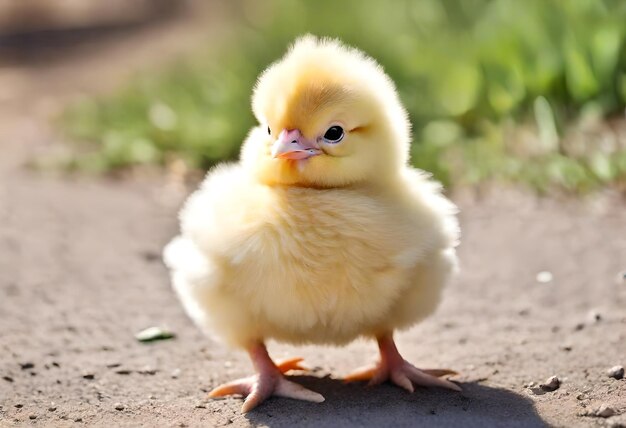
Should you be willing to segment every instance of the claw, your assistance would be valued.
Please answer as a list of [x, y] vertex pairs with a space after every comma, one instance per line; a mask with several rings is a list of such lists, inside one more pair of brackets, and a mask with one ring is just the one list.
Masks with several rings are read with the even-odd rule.
[[397, 349], [390, 335], [388, 336], [383, 336], [378, 339], [381, 356], [381, 360], [379, 364], [373, 367], [363, 367], [343, 378], [345, 382], [369, 380], [368, 386], [374, 386], [382, 383], [386, 381], [390, 381], [395, 384], [410, 392], [414, 392], [414, 385], [425, 386], [429, 387], [432, 386], [450, 389], [456, 391], [463, 391], [458, 385], [440, 377], [459, 374], [457, 372], [447, 369], [430, 369], [420, 370], [402, 358]]
[[253, 381], [254, 377], [249, 377], [236, 380], [220, 385], [209, 392], [209, 397], [214, 398], [237, 394], [246, 396], [246, 395], [250, 394]]
[[377, 368], [368, 366], [360, 368], [353, 372], [343, 378], [344, 382], [348, 383], [350, 382], [370, 380], [373, 378]]
[[390, 380], [397, 385], [401, 387], [411, 393], [415, 392], [414, 391], [414, 387], [410, 379], [407, 374], [401, 371], [393, 371], [390, 376]]
[[451, 376], [456, 375], [460, 374], [459, 373], [453, 370], [447, 369], [421, 369], [421, 371], [425, 373], [433, 376], [440, 377], [449, 375]]
[[241, 409], [242, 413], [249, 412], [271, 396], [276, 396], [320, 403], [324, 401], [324, 397], [321, 395], [285, 378], [284, 373], [293, 370], [306, 370], [301, 364], [302, 358], [292, 358], [275, 365], [270, 358], [264, 345], [260, 343], [250, 347], [249, 351], [258, 374], [226, 383], [215, 388], [209, 393], [209, 397], [213, 398], [231, 395], [242, 395], [246, 397]]
[[308, 368], [300, 364], [304, 359], [300, 357], [295, 357], [293, 358], [284, 360], [277, 364], [277, 368], [284, 374], [291, 370], [308, 371]]

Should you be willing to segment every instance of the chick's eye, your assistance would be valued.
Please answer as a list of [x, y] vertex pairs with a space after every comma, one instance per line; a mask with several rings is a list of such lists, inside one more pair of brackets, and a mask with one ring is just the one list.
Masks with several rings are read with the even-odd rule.
[[269, 126], [267, 128], [268, 135], [271, 135], [271, 130]]
[[326, 132], [323, 137], [326, 142], [333, 143], [337, 143], [341, 141], [343, 139], [344, 135], [344, 131], [342, 127], [336, 125], [331, 127], [330, 127]]

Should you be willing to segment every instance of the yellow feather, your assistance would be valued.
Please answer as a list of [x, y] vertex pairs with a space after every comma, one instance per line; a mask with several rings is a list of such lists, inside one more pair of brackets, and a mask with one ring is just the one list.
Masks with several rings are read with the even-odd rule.
[[[244, 145], [240, 163], [220, 166], [210, 171], [200, 189], [191, 196], [181, 213], [181, 234], [165, 250], [165, 261], [172, 271], [173, 285], [191, 317], [207, 332], [235, 346], [245, 346], [255, 340], [273, 339], [294, 343], [344, 344], [357, 338], [410, 327], [436, 309], [442, 288], [456, 267], [455, 247], [459, 238], [455, 207], [440, 194], [440, 186], [429, 180], [427, 176], [407, 166], [409, 124], [391, 81], [373, 60], [334, 41], [320, 41], [309, 37], [296, 43], [286, 57], [263, 74], [256, 89], [253, 106], [261, 125], [252, 130]], [[325, 149], [324, 156], [317, 156], [302, 163], [271, 158], [269, 148], [276, 136], [267, 136], [263, 121], [269, 120], [277, 132], [286, 125], [300, 129], [311, 139], [320, 133], [335, 118], [349, 125], [345, 143]]]

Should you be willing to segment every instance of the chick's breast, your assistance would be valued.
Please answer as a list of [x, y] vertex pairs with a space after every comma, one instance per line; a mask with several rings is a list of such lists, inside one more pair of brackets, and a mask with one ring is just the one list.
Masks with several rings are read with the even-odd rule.
[[191, 196], [181, 215], [182, 233], [166, 249], [166, 262], [172, 268], [174, 286], [191, 316], [202, 327], [233, 345], [245, 346], [249, 341], [270, 338], [295, 343], [309, 342], [343, 344], [360, 336], [409, 326], [430, 313], [436, 307], [440, 290], [454, 264], [454, 227], [445, 226], [451, 210], [436, 188], [416, 175], [398, 186], [410, 186], [412, 190], [384, 194], [352, 189], [317, 189], [293, 187], [270, 187], [251, 180], [240, 166], [227, 166], [210, 173], [201, 189]]

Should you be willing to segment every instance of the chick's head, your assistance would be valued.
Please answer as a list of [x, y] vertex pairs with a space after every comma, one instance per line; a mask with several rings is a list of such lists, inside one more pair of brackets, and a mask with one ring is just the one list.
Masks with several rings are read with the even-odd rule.
[[252, 103], [254, 113], [260, 125], [253, 129], [242, 151], [242, 161], [263, 182], [270, 184], [318, 187], [339, 187], [371, 182], [381, 182], [397, 173], [408, 160], [410, 126], [393, 83], [375, 61], [358, 50], [346, 47], [338, 41], [307, 36], [298, 40], [284, 57], [262, 73], [255, 88]]

